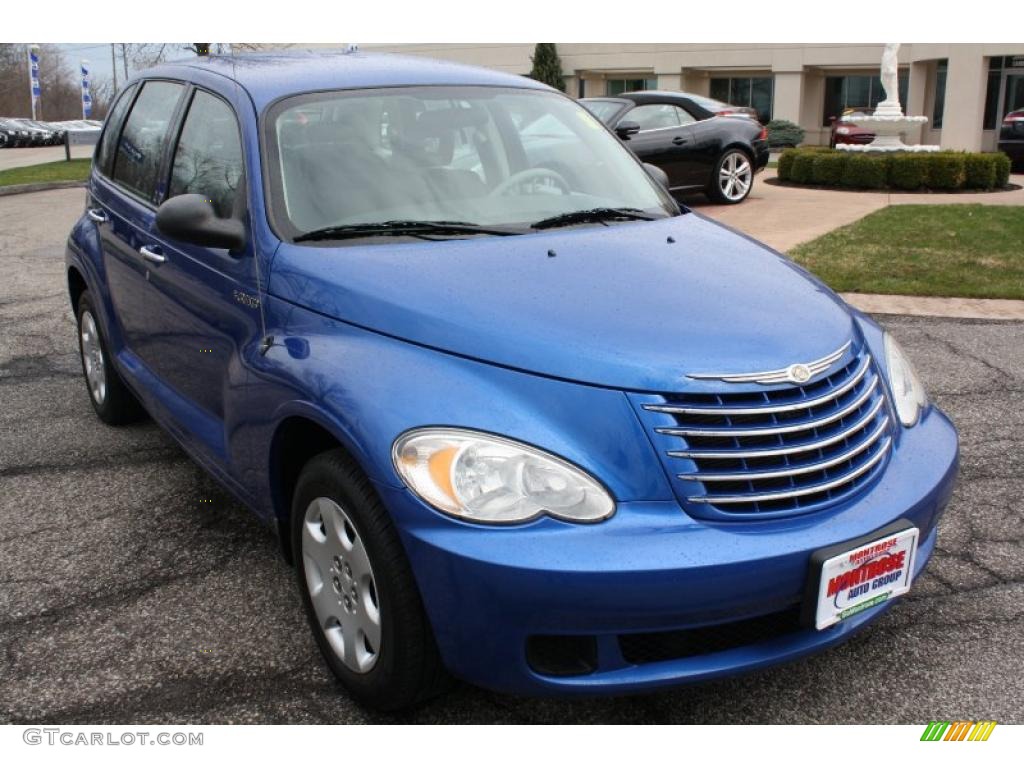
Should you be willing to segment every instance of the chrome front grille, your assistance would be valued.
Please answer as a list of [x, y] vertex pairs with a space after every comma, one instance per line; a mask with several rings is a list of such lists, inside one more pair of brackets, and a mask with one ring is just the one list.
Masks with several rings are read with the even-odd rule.
[[855, 355], [846, 345], [824, 365], [812, 369], [810, 381], [800, 385], [773, 384], [784, 371], [732, 376], [699, 376], [722, 380], [693, 393], [634, 397], [673, 478], [677, 495], [695, 517], [777, 516], [807, 512], [835, 503], [866, 485], [879, 473], [893, 445], [892, 419], [879, 369], [865, 349]]

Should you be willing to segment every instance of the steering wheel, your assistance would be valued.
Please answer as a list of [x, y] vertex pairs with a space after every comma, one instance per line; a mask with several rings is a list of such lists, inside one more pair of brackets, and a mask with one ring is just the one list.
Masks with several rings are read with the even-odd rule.
[[514, 174], [498, 184], [489, 194], [490, 197], [498, 197], [506, 194], [512, 189], [528, 181], [547, 178], [553, 180], [561, 189], [563, 194], [569, 194], [572, 190], [564, 177], [556, 171], [543, 167], [536, 167], [523, 170]]

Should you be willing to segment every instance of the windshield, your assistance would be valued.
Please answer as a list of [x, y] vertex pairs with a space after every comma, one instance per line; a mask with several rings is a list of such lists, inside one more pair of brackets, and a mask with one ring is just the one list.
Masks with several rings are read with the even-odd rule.
[[581, 102], [599, 119], [606, 124], [624, 107], [623, 102], [617, 101], [589, 99]]
[[280, 235], [289, 239], [323, 228], [374, 222], [457, 222], [488, 227], [528, 228], [530, 224], [577, 211], [604, 208], [629, 209], [660, 217], [678, 212], [670, 198], [590, 112], [562, 95], [526, 89], [466, 87], [415, 87], [305, 94], [277, 103], [266, 118], [271, 218]]

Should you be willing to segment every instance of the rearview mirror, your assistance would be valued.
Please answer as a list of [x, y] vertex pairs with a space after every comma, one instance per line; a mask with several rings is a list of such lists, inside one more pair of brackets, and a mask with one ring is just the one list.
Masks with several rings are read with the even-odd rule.
[[665, 171], [659, 167], [648, 163], [643, 163], [644, 168], [651, 177], [667, 190], [669, 187], [669, 179]]
[[621, 140], [628, 140], [633, 135], [637, 134], [640, 130], [639, 124], [633, 121], [624, 120], [617, 124], [614, 131]]
[[218, 217], [212, 201], [200, 194], [184, 194], [172, 198], [164, 202], [158, 209], [156, 215], [156, 226], [161, 233], [171, 238], [192, 244], [206, 247], [239, 250], [245, 245], [246, 239], [245, 227], [241, 221], [232, 218], [226, 219]]

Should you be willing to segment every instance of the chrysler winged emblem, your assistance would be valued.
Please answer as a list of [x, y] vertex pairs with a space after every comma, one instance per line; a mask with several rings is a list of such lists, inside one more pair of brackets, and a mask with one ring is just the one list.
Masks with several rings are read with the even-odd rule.
[[712, 379], [732, 383], [745, 383], [776, 384], [789, 382], [800, 385], [805, 383], [815, 376], [831, 368], [848, 350], [852, 342], [848, 342], [836, 350], [823, 357], [813, 361], [804, 363], [795, 363], [781, 369], [757, 372], [732, 374], [723, 373], [699, 374], [688, 374], [688, 378], [706, 380]]

